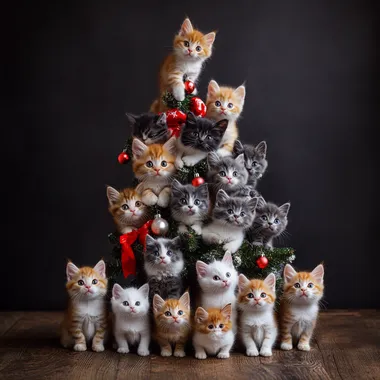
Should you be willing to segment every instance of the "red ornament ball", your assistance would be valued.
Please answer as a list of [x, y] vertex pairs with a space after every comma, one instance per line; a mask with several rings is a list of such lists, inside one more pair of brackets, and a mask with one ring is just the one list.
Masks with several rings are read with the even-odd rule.
[[198, 173], [197, 173], [193, 179], [192, 180], [192, 185], [195, 187], [197, 187], [203, 184], [204, 182], [205, 184], [205, 180], [201, 177], [200, 177]]
[[190, 110], [197, 116], [199, 116], [204, 117], [207, 109], [205, 104], [199, 97], [195, 97], [195, 96], [191, 98], [190, 103]]
[[256, 264], [257, 264], [259, 268], [263, 269], [266, 268], [269, 262], [266, 256], [263, 255], [261, 256], [256, 260]]
[[126, 164], [130, 159], [129, 155], [125, 152], [121, 152], [118, 157], [118, 162], [121, 164]]
[[194, 82], [193, 82], [189, 80], [187, 80], [187, 82], [186, 80], [184, 84], [185, 88], [185, 92], [188, 94], [192, 94], [195, 89], [195, 85]]
[[175, 109], [169, 109], [166, 113], [167, 120], [166, 121], [168, 126], [171, 127], [176, 127], [185, 123], [186, 121], [187, 115], [183, 112], [181, 110], [177, 109], [173, 108]]

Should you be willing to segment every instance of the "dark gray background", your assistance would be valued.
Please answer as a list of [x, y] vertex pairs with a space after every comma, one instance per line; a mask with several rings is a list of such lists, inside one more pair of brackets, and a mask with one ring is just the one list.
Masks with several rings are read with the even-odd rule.
[[296, 248], [296, 268], [311, 269], [323, 260], [326, 266], [326, 299], [328, 307], [378, 307], [375, 239], [378, 229], [375, 178], [376, 143], [373, 135], [377, 124], [375, 96], [375, 76], [378, 65], [375, 58], [375, 8], [364, 1], [281, 1], [177, 2], [173, 5], [143, 2], [108, 2], [91, 0], [41, 4], [34, 2], [3, 13], [8, 22], [3, 32], [4, 46], [12, 50], [2, 58], [4, 65], [2, 164], [6, 180], [2, 187], [2, 198], [6, 212], [3, 218], [3, 247], [1, 269], [5, 296], [0, 304], [2, 309], [60, 309], [64, 307], [65, 262], [68, 256], [78, 265], [93, 265], [111, 250], [106, 235], [113, 230], [112, 220], [107, 210], [106, 183], [116, 187], [128, 186], [132, 178], [130, 166], [120, 166], [116, 159], [128, 134], [125, 112], [145, 112], [157, 93], [157, 75], [160, 62], [170, 50], [173, 37], [186, 15], [204, 32], [218, 29], [214, 52], [200, 78], [200, 94], [204, 99], [208, 81], [214, 77], [219, 83], [237, 86], [246, 81], [247, 94], [243, 117], [239, 124], [242, 140], [247, 143], [256, 143], [265, 139], [268, 144], [269, 169], [259, 187], [267, 199], [280, 203], [291, 201], [289, 232], [291, 236], [285, 243]]

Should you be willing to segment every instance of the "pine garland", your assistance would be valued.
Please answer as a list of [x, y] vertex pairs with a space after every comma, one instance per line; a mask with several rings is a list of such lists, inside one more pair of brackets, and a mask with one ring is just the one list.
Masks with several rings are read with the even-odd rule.
[[191, 98], [194, 96], [191, 94], [187, 94], [185, 95], [185, 99], [182, 101], [178, 101], [174, 98], [173, 94], [169, 92], [165, 92], [162, 98], [163, 103], [170, 109], [178, 109], [183, 112], [186, 113], [190, 110], [190, 104]]

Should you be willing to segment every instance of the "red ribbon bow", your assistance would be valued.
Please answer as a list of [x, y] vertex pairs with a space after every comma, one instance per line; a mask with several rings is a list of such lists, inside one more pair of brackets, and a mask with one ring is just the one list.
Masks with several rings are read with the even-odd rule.
[[124, 234], [120, 236], [121, 252], [121, 261], [123, 273], [125, 278], [131, 275], [136, 275], [136, 259], [133, 251], [131, 246], [136, 240], [138, 237], [140, 242], [143, 246], [145, 251], [146, 247], [146, 237], [148, 233], [153, 220], [149, 220], [151, 221], [146, 222], [143, 226], [136, 230], [134, 230], [129, 233]]

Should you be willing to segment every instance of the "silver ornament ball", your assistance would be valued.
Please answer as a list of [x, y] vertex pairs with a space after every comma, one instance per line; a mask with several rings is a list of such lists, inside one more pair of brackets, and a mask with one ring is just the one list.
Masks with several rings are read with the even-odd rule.
[[151, 228], [152, 232], [156, 235], [161, 236], [165, 235], [168, 231], [169, 230], [169, 226], [168, 222], [164, 219], [158, 214], [159, 215], [156, 215], [154, 220], [152, 223]]

